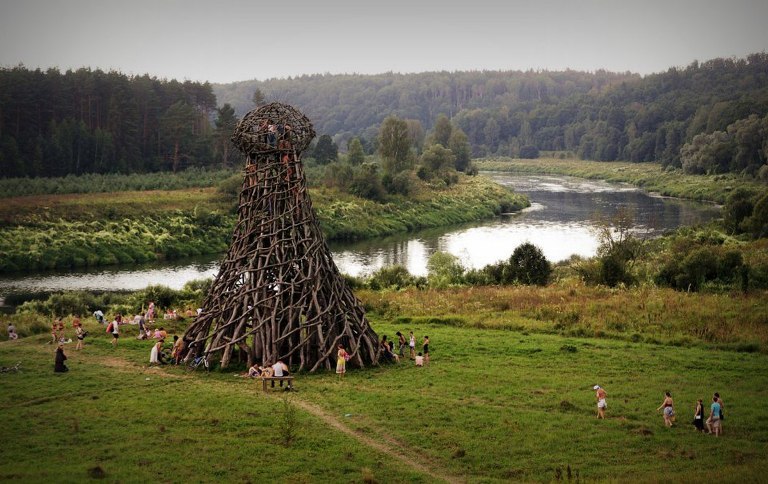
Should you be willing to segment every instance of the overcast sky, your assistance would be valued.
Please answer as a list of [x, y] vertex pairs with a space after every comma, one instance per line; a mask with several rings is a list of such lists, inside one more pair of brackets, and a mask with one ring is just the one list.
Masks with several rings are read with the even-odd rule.
[[226, 82], [317, 73], [363, 73], [471, 70], [561, 69], [631, 71], [646, 74], [717, 57], [739, 57], [768, 50], [768, 0], [472, 0], [461, 2], [446, 0], [295, 0], [289, 1], [227, 0], [0, 0], [0, 65], [66, 69], [88, 67], [183, 80]]

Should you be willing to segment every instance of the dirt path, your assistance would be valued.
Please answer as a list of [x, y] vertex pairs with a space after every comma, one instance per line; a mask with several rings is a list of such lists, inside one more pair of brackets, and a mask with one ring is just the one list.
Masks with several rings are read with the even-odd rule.
[[461, 483], [466, 481], [460, 478], [442, 473], [426, 467], [422, 462], [418, 462], [408, 455], [416, 455], [413, 449], [409, 449], [399, 442], [394, 439], [385, 436], [381, 436], [387, 443], [375, 440], [349, 427], [317, 405], [295, 398], [291, 401], [298, 407], [316, 417], [329, 426], [354, 438], [362, 444], [377, 451], [387, 455], [418, 472], [428, 475], [434, 479], [452, 483]]

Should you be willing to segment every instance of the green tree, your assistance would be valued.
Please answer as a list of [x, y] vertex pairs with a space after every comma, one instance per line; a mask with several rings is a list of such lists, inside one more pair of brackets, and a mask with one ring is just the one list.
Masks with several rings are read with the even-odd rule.
[[538, 285], [543, 286], [547, 284], [552, 268], [550, 263], [538, 247], [526, 241], [515, 249], [509, 260], [509, 262], [514, 279], [523, 284], [530, 285]]
[[423, 148], [425, 138], [425, 134], [424, 129], [420, 121], [416, 119], [405, 119], [406, 123], [408, 127], [408, 134], [411, 146], [415, 148], [417, 153], [420, 153]]
[[448, 170], [453, 170], [455, 166], [455, 157], [450, 149], [444, 147], [440, 144], [434, 144], [429, 147], [422, 155], [420, 158], [421, 165], [426, 169], [428, 174], [435, 175], [442, 173]]
[[724, 220], [724, 224], [729, 231], [734, 234], [742, 233], [742, 223], [746, 218], [751, 216], [754, 208], [753, 195], [752, 191], [744, 188], [739, 188], [730, 194], [726, 200], [723, 212]]
[[378, 165], [374, 163], [363, 163], [360, 167], [356, 168], [349, 187], [349, 192], [360, 197], [377, 201], [383, 201], [385, 197], [385, 191], [378, 173]]
[[432, 139], [433, 143], [439, 144], [446, 148], [449, 147], [449, 142], [453, 129], [450, 119], [444, 114], [440, 114], [436, 120], [432, 135]]
[[442, 288], [461, 283], [464, 272], [464, 268], [457, 257], [449, 253], [437, 251], [428, 260], [427, 264], [428, 276], [429, 287]]
[[348, 145], [348, 153], [347, 158], [349, 163], [353, 165], [361, 165], [365, 160], [365, 154], [363, 146], [359, 138], [356, 137], [351, 139]]
[[321, 135], [313, 152], [313, 156], [318, 163], [324, 165], [338, 160], [338, 147], [329, 134]]
[[379, 133], [379, 152], [383, 159], [384, 170], [387, 175], [393, 176], [400, 172], [411, 168], [412, 164], [412, 159], [410, 149], [411, 145], [407, 123], [403, 120], [394, 116], [389, 116], [384, 121], [381, 126]]
[[759, 238], [768, 237], [768, 192], [766, 192], [758, 199], [754, 206], [752, 214], [743, 224], [746, 229], [751, 233], [754, 238]]
[[634, 236], [632, 232], [634, 221], [632, 214], [627, 209], [619, 209], [614, 217], [599, 224], [598, 233], [599, 244], [597, 254], [600, 267], [600, 283], [613, 287], [621, 283], [630, 284], [634, 281], [630, 270], [634, 263], [640, 256], [644, 247], [642, 240]]
[[466, 172], [468, 167], [470, 166], [471, 154], [471, 147], [465, 133], [459, 128], [453, 129], [449, 139], [449, 144], [448, 146], [455, 157], [455, 168], [459, 171]]
[[253, 93], [251, 99], [253, 106], [256, 108], [266, 104], [266, 99], [263, 93], [260, 88], [256, 88]]
[[190, 157], [194, 135], [194, 126], [197, 119], [197, 115], [192, 107], [184, 101], [178, 101], [172, 105], [160, 119], [160, 127], [161, 139], [165, 148], [165, 153], [171, 162], [171, 169], [175, 172], [179, 169], [182, 159]]
[[238, 121], [234, 110], [230, 104], [226, 103], [221, 107], [217, 109], [217, 117], [214, 122], [215, 128], [214, 134], [215, 140], [215, 151], [220, 158], [221, 163], [226, 166], [231, 166], [234, 160], [232, 155], [234, 151], [232, 143], [230, 139]]

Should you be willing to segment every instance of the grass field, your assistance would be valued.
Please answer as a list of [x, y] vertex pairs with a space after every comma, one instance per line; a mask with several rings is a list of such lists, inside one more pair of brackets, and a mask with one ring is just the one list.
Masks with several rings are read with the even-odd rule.
[[[86, 349], [77, 353], [67, 344], [70, 372], [59, 376], [52, 373], [53, 349], [42, 335], [0, 344], [0, 365], [22, 361], [22, 373], [0, 375], [0, 413], [3, 445], [0, 449], [0, 480], [77, 482], [102, 473], [111, 482], [165, 481], [314, 482], [480, 482], [568, 480], [593, 481], [678, 481], [759, 482], [768, 470], [768, 355], [629, 342], [422, 323], [399, 324], [375, 315], [373, 325], [380, 335], [412, 330], [420, 338], [430, 335], [432, 358], [429, 367], [417, 368], [409, 363], [352, 371], [340, 382], [335, 374], [297, 375], [295, 393], [262, 392], [258, 383], [234, 377], [230, 372], [186, 373], [175, 367], [147, 368], [151, 343], [134, 340], [135, 327], [125, 328], [119, 348], [113, 349], [102, 329], [90, 322]], [[696, 398], [706, 399], [719, 390], [727, 407], [722, 438], [695, 433], [689, 424]], [[677, 427], [666, 428], [656, 410], [666, 390], [672, 391], [679, 418]], [[608, 420], [595, 420], [593, 384], [602, 384], [608, 392]], [[295, 439], [286, 445], [286, 431], [296, 431]]]

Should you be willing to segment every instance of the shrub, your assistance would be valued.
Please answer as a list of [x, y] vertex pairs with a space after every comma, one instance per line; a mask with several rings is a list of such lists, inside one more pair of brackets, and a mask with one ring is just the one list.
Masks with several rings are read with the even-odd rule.
[[408, 272], [407, 268], [401, 265], [388, 266], [383, 267], [372, 274], [368, 281], [369, 288], [376, 290], [393, 288], [394, 289], [401, 289], [407, 287], [417, 285], [414, 277]]
[[429, 258], [427, 265], [429, 286], [437, 288], [444, 288], [456, 284], [460, 284], [464, 273], [464, 269], [457, 257], [445, 252], [438, 251]]

